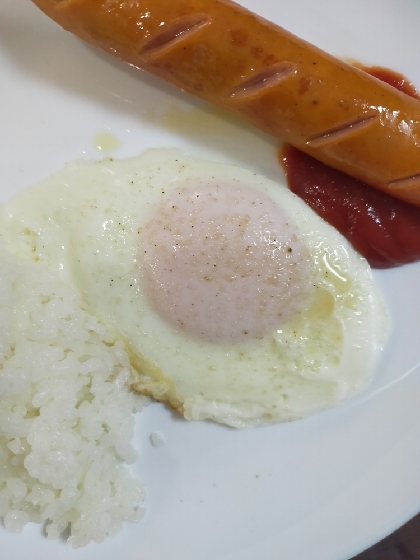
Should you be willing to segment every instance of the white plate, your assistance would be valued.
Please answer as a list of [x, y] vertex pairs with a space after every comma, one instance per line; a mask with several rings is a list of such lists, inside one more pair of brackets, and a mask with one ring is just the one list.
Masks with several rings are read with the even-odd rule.
[[[142, 456], [134, 469], [147, 484], [149, 509], [145, 520], [137, 526], [128, 526], [116, 539], [74, 551], [62, 541], [47, 542], [38, 526], [28, 527], [22, 535], [12, 535], [0, 528], [1, 557], [37, 560], [77, 559], [132, 560], [345, 560], [401, 525], [420, 509], [420, 380], [418, 370], [420, 354], [420, 264], [376, 274], [392, 312], [394, 331], [373, 385], [367, 393], [338, 408], [292, 424], [239, 432], [208, 423], [187, 423], [161, 405], [153, 404], [140, 416], [136, 438]], [[3, 200], [79, 157], [98, 158], [103, 155], [95, 146], [95, 136], [106, 131], [118, 139], [119, 147], [111, 153], [118, 157], [136, 154], [150, 146], [178, 146], [193, 154], [245, 166], [274, 178], [282, 176], [274, 155], [276, 143], [234, 119], [226, 120], [208, 110], [206, 105], [79, 42], [46, 18], [27, 0], [0, 0], [0, 187]], [[371, 64], [381, 64], [404, 73], [419, 87], [420, 2], [409, 0], [241, 0], [243, 4], [333, 54]], [[148, 438], [153, 430], [165, 435], [166, 446], [153, 449]]]

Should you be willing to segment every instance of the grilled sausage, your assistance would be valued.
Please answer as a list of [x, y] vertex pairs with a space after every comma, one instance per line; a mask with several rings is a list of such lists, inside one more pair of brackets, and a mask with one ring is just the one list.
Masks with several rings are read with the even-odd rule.
[[158, 76], [186, 91], [243, 117], [265, 132], [288, 142], [321, 161], [408, 202], [420, 205], [420, 102], [320, 50], [272, 23], [261, 18], [229, 0], [33, 0], [36, 5], [63, 27], [84, 40], [133, 65]]

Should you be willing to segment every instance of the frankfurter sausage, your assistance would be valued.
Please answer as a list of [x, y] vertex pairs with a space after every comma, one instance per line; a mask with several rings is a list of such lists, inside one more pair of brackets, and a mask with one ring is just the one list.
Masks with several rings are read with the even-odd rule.
[[275, 24], [261, 18], [229, 0], [139, 0], [135, 1], [105, 0], [32, 0], [36, 5], [64, 28], [84, 40], [133, 65], [158, 76], [186, 91], [243, 117], [265, 132], [288, 142], [321, 161], [408, 202], [420, 205], [420, 101], [406, 95], [296, 37]]

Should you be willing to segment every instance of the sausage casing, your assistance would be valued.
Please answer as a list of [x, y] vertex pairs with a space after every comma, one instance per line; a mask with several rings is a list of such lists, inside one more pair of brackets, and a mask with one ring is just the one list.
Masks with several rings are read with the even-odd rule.
[[370, 76], [364, 72], [333, 57], [268, 21], [227, 0], [33, 0], [36, 5], [63, 27], [84, 40], [133, 65], [160, 77], [184, 90], [241, 116], [269, 134], [288, 142], [321, 161], [408, 202], [420, 205], [420, 102]]

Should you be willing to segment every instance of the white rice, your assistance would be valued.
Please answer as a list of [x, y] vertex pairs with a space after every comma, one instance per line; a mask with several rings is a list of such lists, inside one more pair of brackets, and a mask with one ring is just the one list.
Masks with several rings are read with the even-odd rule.
[[164, 446], [165, 442], [164, 438], [158, 433], [154, 432], [150, 434], [150, 440], [153, 446], [156, 447], [160, 447]]
[[17, 260], [0, 247], [0, 517], [9, 531], [20, 532], [27, 522], [45, 523], [47, 537], [56, 539], [67, 529], [70, 533], [69, 541], [74, 547], [82, 547], [92, 540], [99, 543], [108, 535], [114, 536], [121, 528], [124, 521], [138, 522], [145, 511], [140, 505], [144, 496], [144, 487], [132, 477], [123, 462], [132, 463], [137, 457], [131, 445], [134, 423], [133, 411], [141, 409], [148, 400], [128, 390], [131, 373], [128, 357], [121, 341], [116, 340], [95, 318], [82, 309], [79, 295], [36, 263]]

